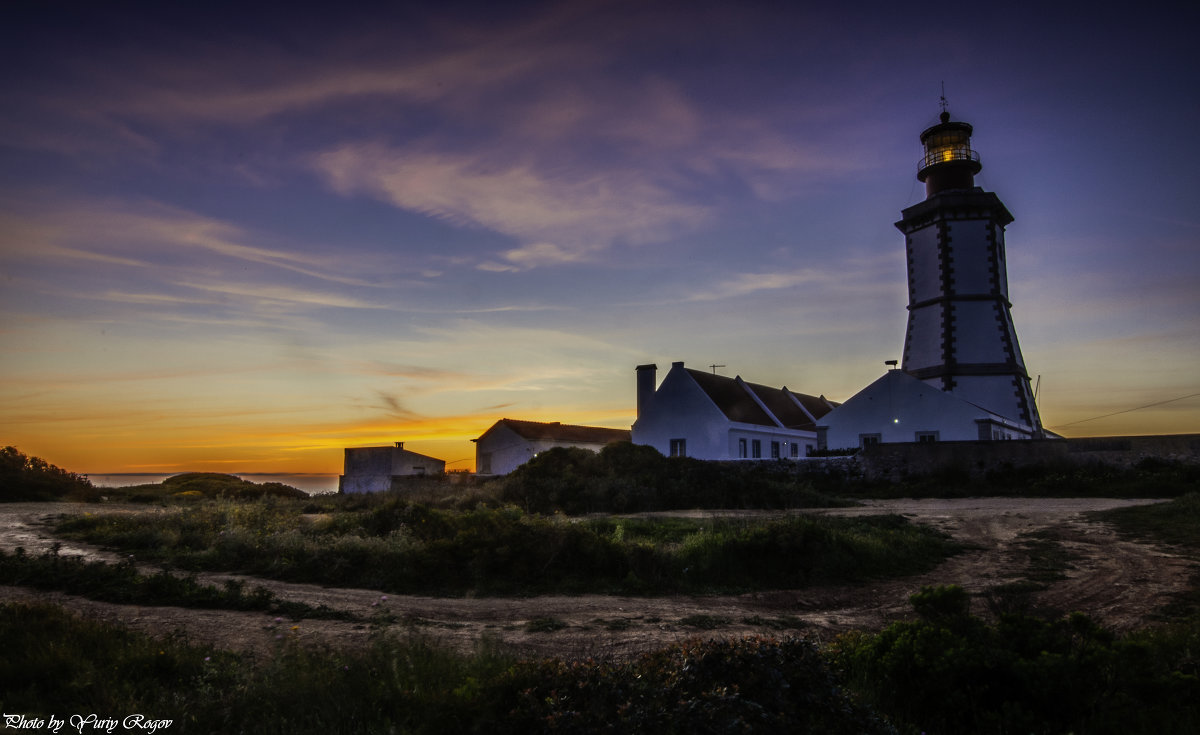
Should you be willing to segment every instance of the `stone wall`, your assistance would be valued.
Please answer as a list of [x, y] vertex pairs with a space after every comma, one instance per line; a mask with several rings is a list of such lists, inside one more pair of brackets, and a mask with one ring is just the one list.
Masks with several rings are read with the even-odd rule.
[[1101, 464], [1127, 468], [1147, 459], [1156, 459], [1200, 464], [1200, 434], [1176, 435], [1101, 437], [1031, 441], [949, 442], [875, 445], [863, 449], [856, 457], [863, 474], [870, 478], [898, 478], [948, 471], [964, 472], [974, 477], [996, 468], [1038, 465], [1076, 465]]

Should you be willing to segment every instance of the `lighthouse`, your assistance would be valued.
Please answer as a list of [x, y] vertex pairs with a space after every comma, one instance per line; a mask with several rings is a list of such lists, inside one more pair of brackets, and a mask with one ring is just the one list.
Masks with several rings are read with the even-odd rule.
[[1032, 428], [1035, 436], [1043, 433], [1011, 315], [1004, 240], [1005, 228], [1014, 218], [996, 195], [975, 186], [974, 178], [982, 168], [978, 153], [971, 148], [972, 125], [955, 120], [943, 109], [939, 122], [919, 135], [925, 153], [918, 164], [917, 178], [925, 184], [925, 200], [902, 211], [902, 219], [894, 224], [905, 235], [908, 283], [908, 316], [901, 368], [912, 377], [993, 413]]

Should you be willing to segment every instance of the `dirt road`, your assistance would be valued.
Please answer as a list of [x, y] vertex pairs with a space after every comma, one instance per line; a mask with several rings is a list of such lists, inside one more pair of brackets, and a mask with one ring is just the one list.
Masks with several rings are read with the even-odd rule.
[[[973, 548], [925, 575], [861, 585], [834, 586], [722, 596], [623, 597], [598, 595], [521, 598], [447, 598], [383, 595], [377, 591], [329, 588], [242, 577], [251, 586], [260, 584], [285, 599], [349, 611], [377, 623], [313, 620], [279, 621], [269, 614], [117, 605], [22, 588], [0, 587], [0, 600], [51, 600], [81, 612], [160, 635], [182, 629], [194, 641], [265, 653], [285, 637], [337, 646], [363, 644], [377, 628], [411, 629], [465, 650], [485, 635], [530, 654], [570, 656], [621, 656], [694, 637], [801, 634], [820, 639], [851, 629], [875, 629], [911, 613], [907, 598], [925, 584], [958, 584], [978, 594], [976, 612], [986, 612], [982, 593], [1029, 576], [1028, 533], [1052, 537], [1068, 555], [1064, 578], [1052, 582], [1032, 600], [1040, 607], [1065, 611], [1079, 610], [1118, 630], [1138, 627], [1176, 591], [1185, 588], [1195, 563], [1164, 548], [1122, 540], [1107, 526], [1086, 520], [1083, 512], [1154, 502], [1145, 500], [979, 498], [975, 499], [868, 501], [863, 507], [809, 512], [848, 515], [898, 513], [941, 529]], [[0, 547], [37, 553], [55, 543], [47, 524], [56, 514], [98, 511], [97, 507], [68, 504], [0, 504]], [[64, 543], [61, 552], [113, 560], [117, 556], [85, 545]], [[201, 579], [218, 583], [232, 575], [208, 574]]]

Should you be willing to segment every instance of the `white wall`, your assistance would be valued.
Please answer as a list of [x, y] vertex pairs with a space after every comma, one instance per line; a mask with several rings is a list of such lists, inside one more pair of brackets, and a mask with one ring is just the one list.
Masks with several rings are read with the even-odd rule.
[[827, 449], [847, 449], [860, 447], [862, 434], [879, 434], [883, 443], [903, 443], [918, 441], [918, 432], [937, 432], [937, 441], [973, 441], [978, 439], [977, 419], [985, 417], [987, 413], [964, 401], [915, 379], [901, 371], [893, 370], [822, 418], [818, 423], [825, 428]]
[[339, 489], [344, 493], [381, 492], [391, 489], [392, 476], [433, 475], [444, 473], [444, 461], [392, 446], [378, 447], [345, 448], [344, 470], [339, 482]]
[[[476, 469], [479, 474], [508, 474], [533, 456], [535, 450], [529, 442], [501, 423], [488, 432], [486, 436], [477, 441], [476, 452]], [[485, 456], [490, 454], [490, 460]]]
[[726, 459], [730, 457], [729, 420], [691, 378], [681, 366], [674, 366], [632, 426], [632, 443], [651, 446], [666, 456], [670, 455], [671, 439], [686, 439], [686, 455], [703, 459]]
[[651, 446], [670, 457], [671, 439], [686, 439], [686, 456], [709, 460], [739, 459], [739, 439], [747, 438], [747, 458], [752, 459], [751, 443], [755, 438], [762, 442], [762, 459], [771, 459], [771, 441], [780, 441], [781, 459], [791, 458], [790, 443], [799, 443], [798, 458], [807, 457], [807, 447], [816, 445], [816, 432], [800, 432], [783, 428], [731, 422], [681, 366], [674, 366], [664, 379], [651, 399], [647, 401], [632, 428], [632, 443]]

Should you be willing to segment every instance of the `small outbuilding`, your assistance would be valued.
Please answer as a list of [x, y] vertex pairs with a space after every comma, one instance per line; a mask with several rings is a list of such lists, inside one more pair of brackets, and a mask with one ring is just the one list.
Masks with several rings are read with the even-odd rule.
[[503, 475], [511, 472], [539, 453], [557, 447], [575, 447], [598, 452], [606, 446], [615, 442], [630, 441], [630, 430], [563, 424], [558, 422], [544, 423], [504, 418], [498, 421], [474, 441], [476, 445], [476, 473], [480, 475]]
[[397, 442], [391, 446], [345, 448], [344, 473], [339, 478], [339, 493], [352, 493], [381, 492], [392, 489], [397, 481], [417, 476], [441, 475], [445, 473], [446, 461], [404, 449], [404, 442]]

